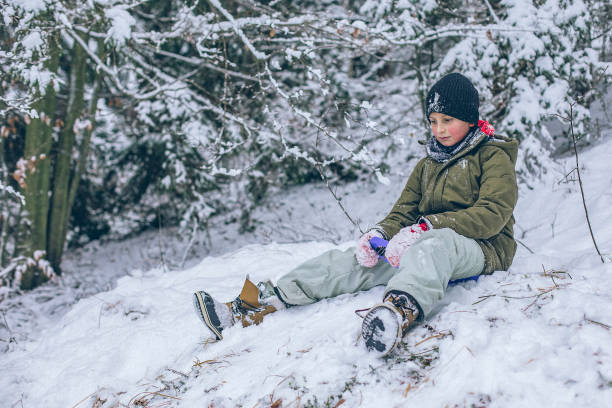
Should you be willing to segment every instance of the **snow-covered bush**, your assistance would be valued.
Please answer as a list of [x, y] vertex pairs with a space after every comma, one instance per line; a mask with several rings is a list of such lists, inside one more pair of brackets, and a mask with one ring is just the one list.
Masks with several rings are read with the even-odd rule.
[[[390, 45], [402, 43], [413, 48], [409, 65], [419, 83], [420, 99], [424, 100], [426, 90], [442, 76], [451, 72], [461, 72], [470, 78], [481, 92], [481, 117], [493, 123], [499, 133], [518, 138], [521, 143], [521, 159], [518, 165], [519, 175], [525, 180], [541, 174], [550, 164], [550, 154], [553, 149], [553, 139], [546, 126], [556, 114], [569, 115], [569, 102], [578, 101], [574, 108], [576, 129], [581, 136], [589, 135], [589, 105], [602, 94], [600, 85], [609, 79], [610, 72], [604, 73], [598, 50], [602, 45], [598, 37], [609, 35], [602, 29], [600, 16], [603, 2], [576, 0], [524, 0], [431, 2], [425, 1], [384, 2], [366, 1], [361, 10], [374, 18], [382, 17], [385, 23], [372, 28], [372, 33], [380, 33]], [[560, 137], [567, 140], [568, 133], [564, 132]]]
[[[270, 193], [288, 186], [318, 181], [323, 173], [328, 181], [348, 181], [373, 176], [386, 183], [385, 171], [393, 164], [420, 155], [417, 140], [427, 136], [422, 104], [429, 86], [446, 73], [460, 70], [474, 81], [482, 94], [482, 117], [493, 123], [499, 132], [522, 140], [520, 172], [524, 180], [546, 171], [553, 142], [545, 124], [552, 113], [564, 113], [570, 98], [577, 99], [575, 129], [588, 135], [588, 108], [610, 74], [599, 74], [599, 59], [605, 56], [609, 8], [598, 0], [449, 0], [369, 0], [352, 2], [302, 1], [249, 2], [132, 0], [73, 2], [3, 0], [0, 60], [3, 77], [0, 112], [5, 123], [9, 113], [25, 125], [14, 133], [19, 143], [11, 148], [14, 156], [4, 162], [12, 175], [19, 157], [31, 164], [20, 187], [27, 203], [19, 216], [29, 221], [30, 240], [21, 244], [29, 251], [43, 250], [57, 269], [66, 241], [79, 242], [109, 234], [122, 237], [162, 223], [181, 226], [185, 230], [204, 228], [212, 215], [224, 213], [240, 223], [241, 231], [255, 228], [251, 213]], [[63, 237], [52, 242], [47, 237]]]
[[[94, 131], [92, 147], [96, 157], [90, 162], [91, 178], [83, 184], [80, 196], [84, 198], [75, 209], [83, 231], [109, 231], [117, 235], [123, 235], [149, 227], [160, 220], [192, 229], [194, 224], [205, 224], [212, 214], [235, 211], [243, 229], [251, 229], [250, 212], [270, 191], [288, 185], [305, 183], [321, 179], [315, 166], [319, 162], [332, 178], [354, 179], [359, 166], [376, 170], [379, 162], [369, 154], [366, 144], [385, 135], [372, 131], [373, 123], [360, 124], [361, 101], [346, 93], [346, 83], [329, 79], [326, 71], [336, 67], [328, 63], [343, 56], [336, 49], [319, 55], [318, 43], [333, 44], [335, 33], [328, 28], [329, 21], [316, 14], [297, 13], [293, 4], [279, 4], [278, 9], [252, 8], [236, 4], [227, 10], [219, 3], [196, 7], [179, 2], [151, 2], [134, 12], [131, 39], [123, 45], [114, 62], [124, 75], [109, 83], [111, 92], [117, 96], [111, 106], [101, 108], [115, 118]], [[354, 130], [343, 131], [350, 120]], [[167, 16], [173, 16], [169, 25]]]

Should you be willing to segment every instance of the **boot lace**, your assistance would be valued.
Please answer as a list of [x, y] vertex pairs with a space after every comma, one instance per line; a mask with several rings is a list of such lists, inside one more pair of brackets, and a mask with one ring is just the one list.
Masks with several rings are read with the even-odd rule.
[[[405, 320], [410, 317], [412, 321], [417, 319], [419, 313], [418, 309], [410, 299], [404, 294], [393, 293], [389, 293], [383, 300], [383, 302], [388, 302], [392, 303], [395, 307], [401, 314], [403, 319]], [[358, 309], [354, 311], [356, 315], [363, 319], [371, 308], [366, 308], [362, 309]]]
[[390, 293], [385, 297], [384, 301], [392, 303], [400, 312], [404, 319], [409, 318], [414, 321], [418, 315], [418, 309], [410, 299], [404, 294]]

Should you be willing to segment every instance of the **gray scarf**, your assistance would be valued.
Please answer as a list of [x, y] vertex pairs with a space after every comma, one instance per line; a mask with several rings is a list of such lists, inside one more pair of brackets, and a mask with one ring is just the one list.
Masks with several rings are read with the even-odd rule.
[[448, 161], [466, 146], [471, 145], [477, 138], [481, 132], [480, 127], [474, 126], [467, 134], [462, 141], [452, 146], [445, 146], [439, 143], [433, 135], [429, 139], [426, 146], [427, 154], [433, 159], [438, 162], [443, 163]]

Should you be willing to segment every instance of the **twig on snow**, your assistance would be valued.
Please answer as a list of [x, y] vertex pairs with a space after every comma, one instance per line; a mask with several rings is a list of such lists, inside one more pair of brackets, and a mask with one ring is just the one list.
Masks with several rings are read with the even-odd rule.
[[149, 396], [158, 396], [171, 399], [177, 400], [181, 400], [181, 398], [172, 396], [158, 392], [142, 392], [136, 395], [129, 401], [127, 406], [128, 408], [132, 406], [132, 402], [134, 402], [134, 405], [142, 405], [147, 406], [149, 401], [146, 401], [145, 398]]
[[612, 329], [612, 326], [587, 318], [585, 314], [584, 319], [584, 320], [590, 323], [595, 324], [608, 330]]
[[224, 360], [216, 360], [212, 359], [210, 360], [200, 361], [196, 358], [192, 366], [193, 367], [203, 368], [202, 367], [203, 365], [208, 364], [212, 365], [215, 364], [220, 364], [227, 363], [229, 367], [229, 365], [231, 365], [228, 361]]
[[534, 295], [522, 296], [514, 296], [495, 294], [491, 294], [487, 295], [479, 296], [477, 301], [472, 304], [473, 305], [480, 303], [492, 297], [498, 297], [506, 299], [526, 299], [535, 298], [533, 302], [523, 309], [523, 311], [527, 310], [531, 306], [533, 305], [538, 298], [551, 292], [556, 289], [558, 289], [569, 286], [569, 283], [559, 285], [555, 283], [555, 286], [545, 289], [537, 289], [541, 292]]
[[427, 341], [432, 340], [430, 339], [445, 337], [452, 334], [449, 330], [448, 332], [441, 332], [435, 335], [430, 336], [418, 342], [413, 346], [416, 347]]
[[521, 241], [519, 239], [515, 238], [516, 243], [517, 242], [525, 248], [532, 254], [535, 254], [533, 250], [532, 250], [525, 244]]
[[493, 297], [497, 296], [496, 294], [492, 294], [490, 295], [478, 296], [479, 300], [473, 303], [472, 305], [475, 305], [484, 301], [491, 297]]
[[[550, 276], [556, 288], [558, 288], [558, 286], [554, 279], [554, 277], [551, 273]], [[546, 276], [547, 276], [547, 272], [543, 264], [542, 263], [543, 275]]]
[[91, 397], [99, 391], [95, 391], [85, 397], [80, 401], [74, 405], [73, 406], [72, 408], [76, 408], [77, 407], [82, 403]]

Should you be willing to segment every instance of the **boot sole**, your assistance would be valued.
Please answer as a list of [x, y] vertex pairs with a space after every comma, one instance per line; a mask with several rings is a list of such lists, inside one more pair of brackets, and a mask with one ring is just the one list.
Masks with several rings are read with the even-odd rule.
[[221, 330], [222, 330], [218, 316], [214, 312], [214, 305], [212, 297], [208, 293], [201, 291], [194, 293], [193, 302], [194, 308], [198, 316], [209, 330], [213, 333], [217, 340], [222, 340]]
[[[362, 326], [362, 337], [364, 338], [368, 351], [380, 353], [380, 357], [384, 357], [388, 355], [398, 346], [402, 339], [402, 331], [400, 323], [397, 320], [397, 312], [389, 305], [384, 303], [375, 306], [368, 312], [363, 321]], [[395, 327], [385, 327], [383, 320], [379, 317], [381, 312], [393, 317], [386, 322], [392, 321], [396, 322]], [[385, 331], [389, 331], [386, 336], [381, 336]], [[386, 342], [384, 337], [388, 338]]]

